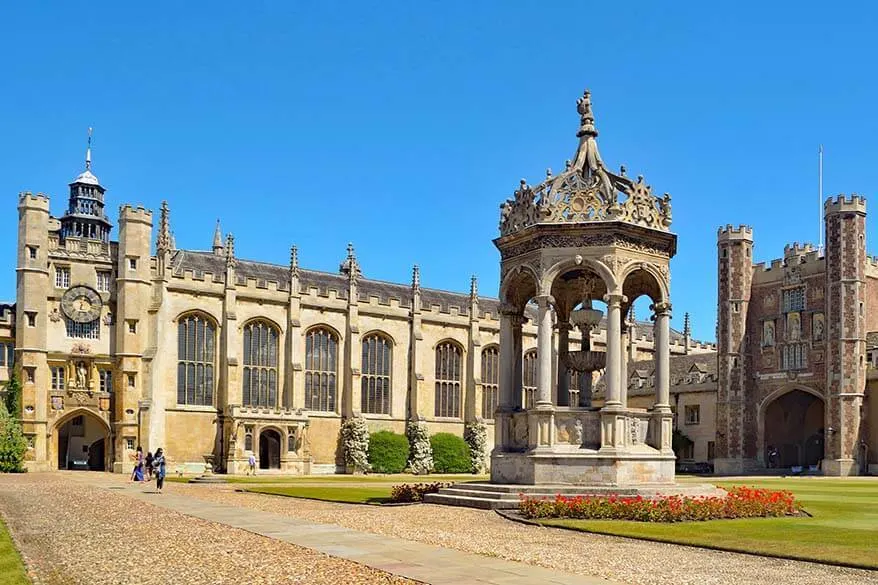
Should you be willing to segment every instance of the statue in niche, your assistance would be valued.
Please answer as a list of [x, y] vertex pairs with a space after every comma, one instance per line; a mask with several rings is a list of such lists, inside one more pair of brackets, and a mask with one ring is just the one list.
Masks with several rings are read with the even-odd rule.
[[87, 371], [85, 362], [81, 361], [77, 363], [76, 374], [77, 387], [81, 389], [87, 389]]
[[765, 321], [763, 325], [763, 330], [762, 347], [770, 347], [774, 346], [775, 340], [774, 321]]
[[787, 339], [790, 341], [799, 341], [801, 336], [801, 319], [799, 313], [791, 313], [787, 315]]
[[822, 313], [817, 313], [813, 315], [812, 335], [814, 341], [822, 341], [824, 338], [824, 332], [825, 326], [824, 317]]

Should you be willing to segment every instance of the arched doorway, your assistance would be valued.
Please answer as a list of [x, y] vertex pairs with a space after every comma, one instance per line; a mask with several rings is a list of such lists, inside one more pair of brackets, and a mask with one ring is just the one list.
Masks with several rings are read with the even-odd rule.
[[83, 410], [75, 413], [68, 417], [56, 427], [57, 439], [57, 465], [59, 470], [81, 470], [102, 471], [106, 470], [106, 450], [108, 431], [106, 424], [88, 411]]
[[281, 438], [280, 433], [272, 429], [265, 429], [260, 433], [259, 440], [259, 461], [260, 469], [280, 469], [280, 454]]
[[[766, 462], [781, 468], [818, 465], [824, 454], [824, 405], [822, 399], [810, 393], [798, 389], [794, 389], [778, 397], [767, 405], [764, 416], [764, 441]], [[777, 454], [775, 458], [768, 457], [774, 449]]]

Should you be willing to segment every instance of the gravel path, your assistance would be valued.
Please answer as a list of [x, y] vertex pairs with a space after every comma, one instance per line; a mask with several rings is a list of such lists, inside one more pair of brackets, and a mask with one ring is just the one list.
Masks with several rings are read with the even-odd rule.
[[0, 475], [0, 510], [25, 557], [35, 581], [44, 585], [175, 584], [329, 584], [412, 584], [416, 582], [280, 541], [140, 503], [111, 491], [92, 487], [63, 474]]
[[878, 571], [849, 569], [811, 563], [769, 558], [666, 544], [528, 526], [507, 521], [492, 512], [470, 509], [431, 505], [388, 507], [352, 505], [256, 494], [237, 493], [230, 485], [211, 486], [184, 484], [170, 484], [176, 493], [187, 494], [210, 501], [284, 514], [314, 522], [335, 524], [362, 531], [396, 536], [405, 539], [577, 573], [641, 585], [750, 585], [793, 583], [800, 585], [823, 585], [830, 583], [853, 585], [878, 583]]

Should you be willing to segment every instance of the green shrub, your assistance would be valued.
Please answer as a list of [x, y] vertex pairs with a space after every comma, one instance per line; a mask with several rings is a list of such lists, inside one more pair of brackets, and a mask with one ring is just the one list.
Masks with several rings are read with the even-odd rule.
[[17, 420], [9, 414], [5, 406], [0, 403], [0, 472], [9, 473], [16, 473], [25, 471], [23, 464], [24, 458], [27, 447], [27, 442], [23, 435], [21, 426]]
[[469, 473], [472, 469], [470, 450], [464, 439], [451, 433], [438, 433], [429, 438], [433, 452], [434, 472], [439, 473]]
[[400, 473], [405, 469], [408, 457], [409, 445], [407, 438], [403, 435], [386, 430], [382, 430], [370, 435], [368, 454], [368, 460], [373, 473]]

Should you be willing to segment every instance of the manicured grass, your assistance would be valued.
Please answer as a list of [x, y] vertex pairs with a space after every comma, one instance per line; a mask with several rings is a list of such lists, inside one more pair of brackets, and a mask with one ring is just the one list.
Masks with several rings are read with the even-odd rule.
[[363, 504], [381, 504], [390, 501], [391, 486], [361, 487], [356, 487], [340, 485], [328, 487], [306, 486], [276, 486], [246, 488], [248, 492], [320, 500], [326, 501]]
[[[422, 475], [402, 474], [382, 475], [384, 474], [350, 475], [328, 475], [291, 476], [273, 475], [241, 476], [222, 476], [228, 483], [241, 484], [284, 484], [335, 483], [343, 484], [350, 483], [360, 484], [365, 483], [388, 484], [414, 483], [453, 482], [480, 481], [487, 481], [490, 476], [484, 475], [462, 474], [440, 474]], [[187, 483], [193, 476], [168, 476], [165, 481]]]
[[23, 564], [19, 555], [4, 524], [0, 520], [0, 585], [28, 585], [30, 582], [26, 575]]
[[[878, 569], [878, 481], [821, 478], [779, 479], [755, 478], [747, 481], [720, 481], [715, 484], [721, 487], [742, 485], [789, 490], [795, 494], [811, 517], [759, 518], [666, 524], [603, 520], [574, 520], [564, 519], [542, 520], [542, 524], [584, 531], [631, 537], [798, 559], [821, 561]], [[705, 483], [708, 479], [698, 478], [690, 481]]]

